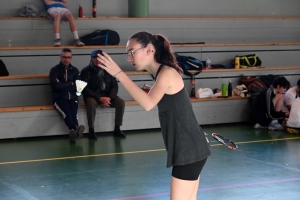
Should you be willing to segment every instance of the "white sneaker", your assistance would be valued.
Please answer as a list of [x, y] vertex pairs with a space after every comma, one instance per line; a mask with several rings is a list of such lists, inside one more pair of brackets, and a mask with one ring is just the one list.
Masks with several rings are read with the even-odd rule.
[[80, 47], [85, 46], [85, 44], [78, 39], [75, 39], [74, 41], [74, 45]]
[[61, 39], [55, 39], [54, 42], [54, 47], [60, 47], [61, 45]]
[[265, 129], [267, 127], [262, 126], [258, 123], [257, 122], [254, 126], [254, 129]]
[[280, 123], [276, 122], [274, 123], [270, 123], [268, 127], [269, 130], [274, 130], [272, 131], [276, 130], [280, 130], [278, 131], [282, 130], [286, 130], [285, 129]]

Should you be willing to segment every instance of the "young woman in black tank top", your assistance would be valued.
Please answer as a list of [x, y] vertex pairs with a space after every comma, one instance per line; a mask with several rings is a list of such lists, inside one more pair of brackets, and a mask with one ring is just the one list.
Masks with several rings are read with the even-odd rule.
[[120, 68], [111, 58], [111, 57], [103, 51], [103, 55], [98, 54], [98, 60], [102, 63], [99, 66], [118, 79], [120, 82], [129, 93], [145, 110], [149, 111], [157, 105], [159, 112], [159, 118], [162, 130], [163, 137], [168, 155], [167, 163], [167, 167], [173, 167], [172, 173], [170, 199], [173, 200], [186, 200], [197, 199], [197, 194], [200, 178], [200, 173], [210, 153], [208, 145], [204, 134], [197, 121], [192, 109], [188, 94], [184, 87], [184, 83], [181, 76], [182, 70], [177, 64], [175, 57], [171, 49], [170, 44], [166, 38], [161, 35], [153, 35], [147, 32], [139, 32], [131, 37], [126, 46], [126, 58], [133, 66], [138, 71], [146, 70], [155, 78], [155, 82], [148, 94], [138, 87]]

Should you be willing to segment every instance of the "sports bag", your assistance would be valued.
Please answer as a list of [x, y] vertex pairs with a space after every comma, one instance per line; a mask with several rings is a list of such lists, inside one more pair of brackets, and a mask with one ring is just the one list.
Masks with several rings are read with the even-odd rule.
[[[202, 72], [203, 66], [203, 65], [202, 61], [190, 56], [183, 56], [176, 54], [175, 55], [175, 56], [179, 66], [183, 69], [183, 73], [188, 76], [196, 75]], [[197, 70], [197, 72], [193, 73], [194, 72], [190, 72], [187, 70]]]
[[0, 58], [0, 76], [8, 76], [9, 74], [8, 70], [7, 70], [6, 66], [2, 60]]
[[235, 58], [238, 57], [239, 57], [240, 66], [241, 68], [254, 67], [260, 67], [262, 63], [259, 57], [255, 54], [248, 54], [250, 55], [239, 56], [235, 56], [234, 60], [233, 61], [234, 63]]
[[244, 84], [247, 88], [247, 89], [250, 94], [257, 93], [258, 93], [262, 91], [267, 88], [265, 85], [260, 79], [253, 76], [242, 76], [240, 79], [238, 84], [240, 85]]
[[118, 45], [120, 41], [120, 39], [119, 34], [115, 31], [107, 29], [105, 30], [96, 30], [93, 32], [84, 36], [80, 37], [80, 40], [86, 45]]

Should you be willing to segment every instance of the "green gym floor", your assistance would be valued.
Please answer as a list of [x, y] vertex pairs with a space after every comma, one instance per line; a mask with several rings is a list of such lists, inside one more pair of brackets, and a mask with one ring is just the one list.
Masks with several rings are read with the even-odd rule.
[[[166, 155], [160, 129], [153, 130], [127, 131], [127, 139], [113, 137], [110, 133], [98, 134], [98, 141], [89, 140], [86, 136], [74, 144], [69, 144], [67, 135], [63, 136], [4, 140], [0, 140], [0, 200], [7, 200], [114, 200], [149, 199], [160, 200], [169, 199], [169, 191], [171, 168], [166, 168]], [[246, 124], [222, 124], [224, 125], [203, 126], [204, 131], [209, 134], [215, 132], [230, 138], [238, 144], [238, 149], [234, 151], [220, 145], [210, 136], [212, 154], [209, 158], [201, 174], [201, 180], [197, 199], [218, 200], [257, 200], [300, 200], [300, 136], [289, 134], [283, 131], [254, 130]]]

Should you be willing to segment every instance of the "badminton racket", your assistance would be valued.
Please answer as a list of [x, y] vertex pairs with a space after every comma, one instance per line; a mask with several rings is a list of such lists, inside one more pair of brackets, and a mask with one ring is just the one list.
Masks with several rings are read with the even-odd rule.
[[221, 135], [216, 133], [212, 133], [212, 137], [216, 140], [230, 149], [235, 150], [239, 147], [234, 143], [234, 142], [229, 139], [228, 139]]

